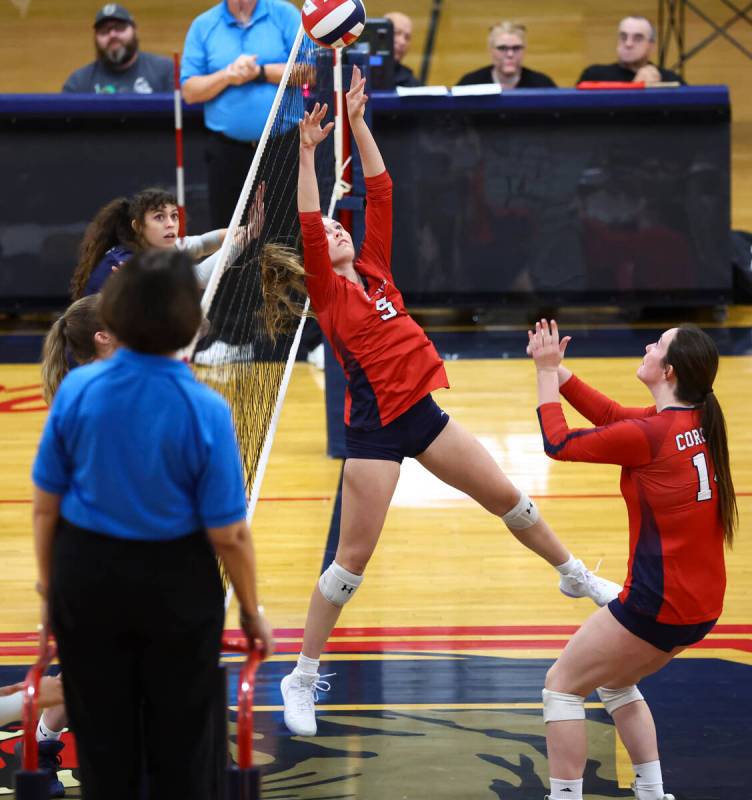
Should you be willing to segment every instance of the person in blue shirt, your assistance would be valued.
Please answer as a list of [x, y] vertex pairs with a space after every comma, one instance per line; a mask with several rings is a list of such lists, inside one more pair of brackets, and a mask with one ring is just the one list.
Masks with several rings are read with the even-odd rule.
[[204, 103], [204, 124], [209, 134], [206, 151], [211, 219], [214, 227], [221, 227], [229, 224], [282, 77], [300, 25], [300, 11], [288, 0], [224, 0], [193, 20], [186, 37], [181, 65], [181, 82], [183, 97], [187, 103]]
[[245, 485], [230, 410], [221, 396], [195, 380], [188, 366], [172, 357], [191, 340], [201, 320], [199, 293], [190, 257], [175, 250], [139, 253], [109, 279], [102, 293], [100, 313], [106, 327], [122, 345], [112, 357], [72, 370], [60, 385], [47, 420], [33, 468], [33, 522], [39, 590], [57, 640], [68, 715], [76, 738], [84, 796], [89, 800], [131, 800], [139, 795], [142, 757], [151, 798], [203, 800], [210, 795], [211, 718], [218, 686], [218, 663], [224, 618], [223, 590], [215, 555], [221, 559], [240, 603], [240, 626], [266, 655], [273, 647], [270, 627], [258, 612], [253, 545], [247, 522]]
[[[181, 65], [182, 98], [188, 103], [203, 103], [204, 123], [207, 131], [206, 156], [210, 217], [213, 228], [229, 225], [255, 154], [301, 23], [300, 10], [286, 0], [224, 0], [194, 19], [186, 36]], [[283, 177], [297, 175], [297, 133], [295, 124], [267, 143], [265, 151], [266, 166], [260, 165], [259, 174], [268, 178], [271, 158], [276, 179], [270, 186], [270, 217], [265, 239], [294, 246], [298, 230], [293, 197], [294, 181], [286, 182]], [[215, 328], [207, 342], [206, 363], [243, 360], [249, 351], [244, 298], [253, 294], [247, 283], [248, 277], [237, 273], [225, 273], [215, 299]]]

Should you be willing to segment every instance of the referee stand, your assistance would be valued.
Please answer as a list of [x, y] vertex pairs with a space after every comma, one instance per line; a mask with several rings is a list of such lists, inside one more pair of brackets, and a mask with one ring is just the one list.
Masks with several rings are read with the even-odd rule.
[[41, 678], [56, 654], [56, 648], [50, 641], [48, 628], [44, 626], [40, 631], [38, 659], [30, 669], [24, 682], [23, 695], [23, 748], [22, 767], [15, 773], [14, 784], [16, 800], [48, 800], [50, 779], [48, 771], [39, 769], [36, 732], [39, 713], [38, 702]]
[[[222, 643], [223, 652], [247, 653], [247, 657], [239, 675], [237, 734], [238, 755], [237, 764], [230, 764], [228, 744], [227, 670], [225, 665], [219, 665], [214, 719], [211, 720], [214, 744], [212, 749], [214, 790], [211, 796], [217, 800], [261, 800], [260, 770], [253, 763], [253, 707], [256, 675], [261, 659], [258, 649], [250, 649], [247, 638], [224, 635]], [[27, 674], [24, 685], [23, 722], [23, 748], [22, 767], [15, 773], [14, 784], [16, 800], [48, 800], [50, 777], [48, 771], [39, 769], [36, 732], [39, 715], [38, 701], [41, 678], [56, 654], [56, 648], [50, 641], [47, 629], [41, 630], [38, 658]], [[150, 795], [145, 771], [138, 800], [158, 800]]]

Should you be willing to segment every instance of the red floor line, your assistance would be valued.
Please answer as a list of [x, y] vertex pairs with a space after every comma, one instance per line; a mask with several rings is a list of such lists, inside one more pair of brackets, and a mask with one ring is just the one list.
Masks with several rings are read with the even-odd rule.
[[[527, 626], [462, 626], [446, 627], [442, 626], [406, 627], [359, 627], [335, 628], [332, 637], [380, 637], [384, 639], [399, 636], [421, 636], [446, 637], [448, 641], [457, 636], [491, 636], [500, 637], [514, 635], [548, 635], [569, 636], [577, 630], [577, 625], [547, 625]], [[743, 634], [752, 634], [752, 624], [720, 624], [715, 627], [706, 641], [717, 642], [716, 636], [729, 636]], [[25, 632], [0, 632], [0, 642], [37, 642], [38, 633]], [[301, 639], [303, 634], [303, 628], [277, 628], [274, 632], [277, 639]], [[225, 632], [230, 636], [241, 637], [240, 629], [229, 629]]]
[[[533, 498], [543, 500], [554, 499], [558, 500], [575, 499], [611, 499], [622, 498], [621, 493], [611, 493], [597, 494], [535, 494]], [[748, 497], [752, 496], [752, 492], [736, 492], [736, 497]]]
[[[324, 651], [329, 653], [400, 652], [448, 652], [468, 650], [486, 650], [517, 649], [526, 650], [549, 649], [560, 650], [567, 644], [567, 639], [547, 640], [518, 640], [502, 639], [462, 640], [449, 639], [426, 641], [422, 640], [359, 642], [329, 642]], [[733, 649], [752, 653], [752, 639], [706, 639], [693, 646], [698, 649]], [[0, 656], [35, 656], [38, 651], [36, 647], [0, 647]], [[297, 653], [300, 647], [299, 642], [277, 642], [276, 653]]]
[[[332, 636], [348, 637], [379, 636], [383, 637], [420, 635], [431, 636], [490, 635], [498, 636], [511, 635], [541, 635], [545, 634], [562, 635], [571, 635], [578, 629], [577, 625], [512, 625], [508, 626], [449, 626], [373, 627], [360, 627], [334, 628]], [[729, 634], [752, 633], [752, 624], [727, 625], [721, 624], [715, 626], [711, 634]], [[290, 628], [288, 629], [275, 629], [275, 636], [280, 637], [303, 637], [303, 628]]]

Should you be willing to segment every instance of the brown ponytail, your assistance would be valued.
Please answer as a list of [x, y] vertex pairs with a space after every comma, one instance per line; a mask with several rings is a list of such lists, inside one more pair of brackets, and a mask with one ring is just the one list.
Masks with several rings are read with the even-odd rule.
[[665, 361], [674, 368], [677, 379], [676, 397], [682, 402], [702, 405], [701, 423], [715, 469], [721, 520], [727, 546], [731, 547], [738, 522], [738, 508], [731, 474], [726, 423], [720, 404], [712, 389], [718, 368], [719, 356], [715, 342], [703, 331], [695, 325], [681, 325], [669, 346]]
[[279, 334], [290, 332], [294, 319], [299, 319], [303, 314], [306, 291], [304, 280], [305, 271], [298, 253], [295, 249], [274, 243], [265, 244], [261, 253], [260, 264], [264, 305], [262, 312], [267, 333], [274, 342]]
[[99, 295], [92, 295], [76, 301], [53, 324], [44, 341], [41, 367], [43, 396], [46, 402], [50, 404], [61, 382], [70, 369], [70, 360], [78, 364], [86, 363], [95, 359], [97, 354], [94, 339], [96, 332], [103, 329], [99, 313]]
[[87, 228], [79, 249], [79, 260], [74, 272], [71, 283], [71, 297], [76, 300], [82, 297], [89, 278], [93, 270], [108, 250], [119, 244], [124, 244], [132, 239], [134, 234], [130, 224], [128, 198], [121, 197], [113, 200], [101, 208]]
[[147, 188], [136, 194], [131, 198], [121, 197], [114, 199], [100, 209], [86, 230], [79, 249], [79, 259], [71, 283], [71, 295], [74, 300], [82, 297], [90, 275], [107, 251], [119, 244], [135, 253], [148, 247], [141, 234], [146, 212], [160, 210], [167, 205], [177, 205], [177, 200], [172, 192], [159, 188]]

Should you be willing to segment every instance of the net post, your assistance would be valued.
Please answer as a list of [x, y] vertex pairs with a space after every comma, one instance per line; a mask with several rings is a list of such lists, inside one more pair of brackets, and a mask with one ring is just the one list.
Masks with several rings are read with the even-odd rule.
[[248, 653], [239, 677], [237, 733], [238, 755], [237, 763], [227, 767], [226, 776], [226, 800], [261, 800], [261, 778], [259, 768], [254, 766], [252, 746], [253, 734], [253, 707], [256, 676], [261, 660], [261, 653], [246, 640], [224, 639], [223, 646], [230, 650]]
[[23, 749], [22, 768], [16, 772], [14, 779], [15, 791], [17, 800], [46, 800], [49, 796], [49, 773], [44, 770], [39, 770], [38, 759], [38, 748], [36, 740], [36, 730], [38, 718], [38, 700], [42, 675], [55, 655], [55, 647], [50, 644], [48, 627], [40, 626], [39, 648], [37, 660], [30, 669], [25, 680], [23, 691]]
[[220, 662], [218, 669], [213, 719], [213, 746], [212, 751], [214, 759], [212, 773], [213, 789], [212, 796], [224, 800], [227, 791], [226, 776], [228, 765], [228, 725], [229, 719], [227, 703], [228, 693], [228, 683], [227, 666]]
[[257, 767], [253, 767], [246, 769], [240, 769], [238, 766], [234, 765], [227, 769], [227, 789], [226, 800], [259, 800], [261, 796], [261, 789], [260, 772]]
[[176, 195], [179, 219], [179, 237], [183, 238], [186, 234], [185, 188], [184, 179], [184, 157], [182, 111], [182, 101], [180, 87], [180, 53], [173, 52], [174, 104], [175, 146], [176, 156]]

